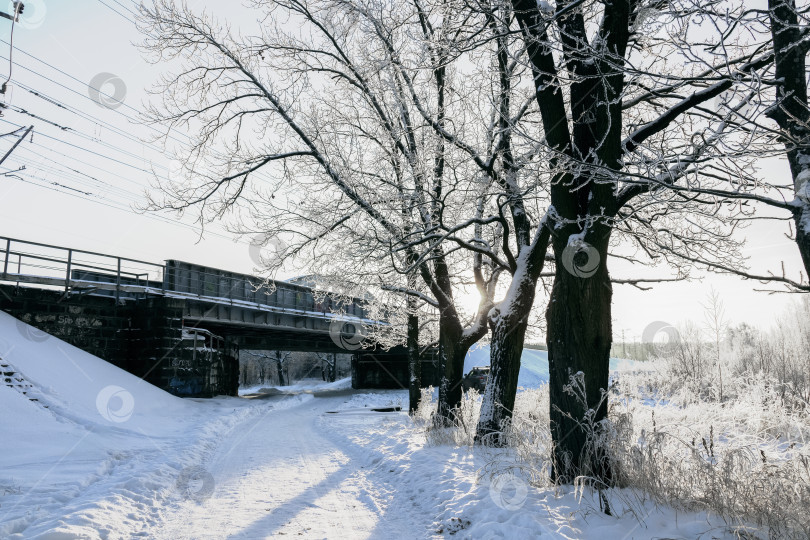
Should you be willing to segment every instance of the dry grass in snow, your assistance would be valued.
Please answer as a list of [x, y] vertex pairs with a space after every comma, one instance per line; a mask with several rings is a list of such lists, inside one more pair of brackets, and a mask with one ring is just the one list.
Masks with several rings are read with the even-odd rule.
[[[723, 401], [700, 385], [674, 383], [671, 370], [666, 362], [647, 363], [644, 370], [615, 373], [610, 395], [610, 423], [595, 443], [608, 451], [616, 474], [616, 485], [603, 491], [606, 501], [614, 511], [637, 513], [640, 522], [650, 513], [643, 511], [650, 503], [686, 511], [703, 511], [720, 516], [740, 538], [810, 538], [810, 448], [807, 443], [810, 432], [809, 409], [785, 393], [776, 380], [750, 376], [729, 376], [724, 383]], [[555, 488], [549, 481], [550, 459], [549, 402], [547, 386], [519, 391], [512, 425], [504, 427], [510, 442], [509, 448], [490, 451], [480, 476], [490, 478], [517, 470], [537, 490]], [[481, 399], [475, 391], [466, 393], [458, 422], [451, 428], [436, 428], [429, 422], [436, 405], [431, 392], [426, 392], [414, 425], [424, 431], [427, 445], [472, 446]], [[587, 492], [585, 512], [592, 512], [595, 498]], [[582, 494], [589, 491], [587, 479], [577, 485]]]

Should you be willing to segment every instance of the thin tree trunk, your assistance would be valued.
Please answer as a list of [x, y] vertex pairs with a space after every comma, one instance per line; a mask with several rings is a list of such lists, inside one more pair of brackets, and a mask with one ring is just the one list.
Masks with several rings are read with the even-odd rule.
[[[806, 216], [803, 220], [801, 215], [798, 215], [795, 220], [797, 228], [796, 235], [796, 240], [807, 274], [809, 280], [810, 278], [810, 215]], [[802, 225], [802, 221], [807, 221], [808, 222]]]
[[449, 425], [456, 420], [457, 411], [460, 406], [463, 392], [462, 385], [464, 359], [469, 348], [462, 343], [462, 328], [453, 324], [444, 324], [440, 321], [439, 355], [443, 373], [439, 388], [439, 399], [437, 415], [437, 422], [443, 425]]
[[279, 386], [286, 386], [285, 381], [283, 370], [283, 363], [278, 352], [277, 354], [276, 361], [277, 371], [279, 379]]
[[415, 314], [409, 312], [407, 322], [407, 348], [409, 372], [409, 413], [412, 414], [416, 411], [419, 405], [421, 397], [421, 360], [419, 352], [419, 317]]
[[[599, 250], [603, 262], [593, 276], [586, 278], [577, 277], [566, 270], [561, 257], [565, 246], [555, 242], [556, 273], [550, 300], [546, 314], [550, 381], [549, 385], [551, 409], [550, 413], [553, 448], [552, 478], [561, 483], [572, 483], [577, 476], [587, 475], [609, 483], [611, 478], [611, 468], [602, 452], [592, 450], [592, 428], [598, 433], [601, 421], [607, 418], [607, 393], [609, 381], [609, 356], [612, 339], [611, 316], [612, 289], [605, 261], [607, 246], [606, 240]], [[571, 377], [580, 374], [585, 394], [580, 396], [571, 385]]]

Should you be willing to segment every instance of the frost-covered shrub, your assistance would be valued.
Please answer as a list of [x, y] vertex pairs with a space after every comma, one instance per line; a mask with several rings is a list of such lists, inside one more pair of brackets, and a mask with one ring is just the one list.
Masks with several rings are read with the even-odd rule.
[[692, 510], [703, 509], [719, 514], [735, 525], [753, 524], [774, 538], [807, 538], [810, 534], [810, 515], [805, 508], [810, 498], [810, 424], [804, 407], [783, 399], [780, 383], [772, 379], [730, 376], [726, 380], [727, 396], [722, 402], [693, 392], [689, 386], [673, 383], [666, 369], [619, 374], [610, 414], [613, 430], [607, 444], [619, 485], [637, 488], [652, 500]]
[[[615, 486], [610, 488], [593, 484], [586, 478], [579, 480], [580, 489], [599, 488], [605, 502], [612, 508], [632, 508], [644, 499], [686, 510], [704, 510], [720, 515], [750, 538], [762, 537], [779, 538], [810, 538], [810, 513], [805, 508], [810, 495], [810, 419], [804, 406], [786, 398], [777, 379], [752, 377], [749, 370], [741, 374], [729, 372], [724, 381], [725, 395], [722, 401], [702, 387], [673, 380], [671, 368], [664, 360], [645, 364], [644, 370], [618, 372], [611, 386], [609, 422], [593, 437], [613, 466]], [[496, 449], [480, 448], [487, 457], [487, 464], [480, 473], [485, 477], [520, 469], [535, 487], [550, 486], [550, 441], [548, 386], [518, 391], [512, 422], [502, 428], [509, 447]], [[437, 406], [430, 391], [425, 393], [414, 424], [424, 430], [428, 445], [472, 446], [480, 399], [478, 392], [467, 392], [455, 426], [437, 428], [429, 421]]]
[[417, 426], [424, 430], [428, 445], [445, 445], [450, 444], [458, 446], [473, 446], [476, 428], [481, 405], [481, 398], [479, 393], [472, 388], [463, 394], [460, 410], [450, 425], [438, 424], [434, 421], [437, 408], [437, 402], [434, 398], [434, 393], [432, 388], [423, 389], [420, 404], [413, 418]]
[[[534, 486], [546, 485], [550, 484], [551, 446], [551, 433], [549, 427], [549, 394], [547, 384], [538, 388], [522, 389], [516, 395], [514, 415], [511, 422], [502, 428], [508, 448], [514, 451], [509, 455], [514, 461], [513, 468], [521, 468], [531, 480]], [[496, 464], [489, 466], [493, 468]]]
[[722, 340], [717, 340], [704, 329], [688, 321], [679, 327], [680, 339], [670, 347], [660, 348], [652, 355], [659, 371], [663, 365], [668, 370], [669, 380], [658, 380], [658, 390], [673, 393], [684, 386], [689, 394], [703, 400], [734, 400], [734, 387], [740, 381], [766, 380], [778, 388], [779, 399], [790, 407], [801, 406], [810, 409], [810, 313], [810, 297], [805, 297], [786, 312], [769, 331], [762, 331], [744, 323], [727, 328]]

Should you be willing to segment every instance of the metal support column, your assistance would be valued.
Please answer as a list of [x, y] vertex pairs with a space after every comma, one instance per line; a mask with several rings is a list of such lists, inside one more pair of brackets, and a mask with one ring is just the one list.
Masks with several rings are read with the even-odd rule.
[[115, 297], [116, 299], [116, 307], [120, 302], [120, 297], [121, 275], [121, 259], [119, 256], [117, 259], [117, 265], [116, 288], [116, 293]]
[[73, 251], [72, 249], [68, 249], [67, 269], [66, 274], [65, 293], [68, 293], [70, 285], [71, 274], [72, 262], [72, 255]]
[[7, 239], [4, 266], [3, 275], [7, 274], [10, 255], [10, 253], [11, 239]]

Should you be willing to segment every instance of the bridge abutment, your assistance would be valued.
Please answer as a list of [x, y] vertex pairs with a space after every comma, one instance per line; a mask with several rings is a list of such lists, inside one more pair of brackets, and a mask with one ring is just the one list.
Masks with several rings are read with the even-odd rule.
[[[111, 297], [74, 294], [66, 296], [62, 291], [45, 289], [0, 285], [0, 309], [38, 329], [105, 360], [175, 395], [186, 397], [210, 397], [216, 395], [236, 395], [238, 390], [238, 355], [230, 342], [203, 330], [183, 329], [184, 300], [161, 297], [152, 297], [118, 303]], [[23, 337], [35, 340], [43, 337], [31, 334]]]
[[[407, 350], [402, 346], [397, 352], [381, 355], [370, 352], [358, 351], [353, 355], [351, 364], [352, 374], [352, 388], [357, 389], [372, 389], [376, 388], [391, 389], [408, 389], [410, 377], [408, 363]], [[422, 387], [437, 386], [440, 380], [440, 372], [437, 355], [430, 351], [422, 354], [421, 367], [421, 379]]]

